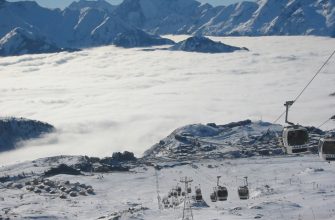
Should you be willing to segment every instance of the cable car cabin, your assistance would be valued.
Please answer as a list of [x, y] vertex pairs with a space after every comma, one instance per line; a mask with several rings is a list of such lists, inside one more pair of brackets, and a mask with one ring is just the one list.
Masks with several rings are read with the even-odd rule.
[[247, 186], [240, 186], [238, 189], [238, 193], [239, 197], [241, 200], [245, 200], [249, 199], [249, 190]]
[[196, 192], [195, 200], [198, 202], [198, 201], [202, 201], [203, 200], [202, 195], [201, 189], [200, 188], [196, 188], [195, 192]]
[[214, 188], [214, 192], [210, 194], [210, 198], [212, 202], [217, 202], [217, 194], [215, 189]]
[[219, 201], [226, 201], [228, 197], [228, 191], [226, 187], [222, 186], [218, 186], [217, 193], [217, 197]]
[[285, 127], [283, 131], [283, 137], [282, 135], [284, 148], [285, 153], [290, 154], [300, 153], [305, 152], [308, 150], [308, 145], [307, 145], [309, 137], [307, 129], [301, 126], [297, 125], [292, 125], [294, 126]]
[[335, 138], [323, 138], [321, 139], [320, 139], [318, 147], [319, 152], [319, 156], [323, 159], [327, 161], [335, 161]]
[[173, 195], [174, 197], [178, 197], [178, 192], [177, 191], [173, 191]]
[[178, 194], [178, 196], [181, 196], [182, 189], [179, 185], [178, 187], [177, 185], [176, 190]]

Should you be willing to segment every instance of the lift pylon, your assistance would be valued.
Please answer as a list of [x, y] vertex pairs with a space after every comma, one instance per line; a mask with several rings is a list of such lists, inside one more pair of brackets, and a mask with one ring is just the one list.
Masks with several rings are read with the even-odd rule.
[[192, 179], [187, 177], [182, 177], [180, 181], [182, 184], [183, 182], [185, 186], [184, 191], [185, 193], [184, 200], [183, 215], [182, 220], [193, 220], [193, 216], [191, 204], [190, 197], [188, 192], [189, 184], [194, 181]]

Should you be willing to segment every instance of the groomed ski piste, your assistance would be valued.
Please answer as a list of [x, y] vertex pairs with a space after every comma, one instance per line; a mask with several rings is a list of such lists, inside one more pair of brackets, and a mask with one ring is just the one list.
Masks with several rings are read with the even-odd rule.
[[[4, 115], [17, 115], [47, 122], [56, 127], [57, 131], [41, 139], [25, 142], [21, 148], [0, 154], [2, 183], [0, 183], [0, 218], [23, 219], [182, 219], [183, 202], [174, 207], [158, 210], [157, 187], [162, 200], [178, 183], [181, 187], [180, 179], [185, 177], [192, 178], [192, 197], [196, 186], [201, 188], [204, 202], [196, 203], [192, 200], [194, 219], [202, 220], [233, 219], [335, 219], [335, 165], [321, 160], [315, 153], [290, 156], [275, 153], [271, 156], [253, 154], [248, 157], [229, 158], [229, 150], [239, 146], [225, 142], [229, 148], [220, 148], [223, 158], [208, 157], [207, 150], [203, 157], [196, 152], [195, 157], [173, 159], [170, 154], [158, 154], [156, 158], [143, 158], [136, 162], [125, 162], [129, 170], [105, 172], [94, 172], [82, 171], [80, 176], [63, 174], [47, 176], [43, 173], [61, 164], [74, 165], [83, 161], [83, 156], [67, 156], [49, 157], [61, 154], [70, 155], [89, 155], [103, 157], [110, 156], [114, 151], [129, 150], [140, 156], [174, 129], [188, 124], [214, 122], [220, 124], [246, 119], [274, 119], [283, 111], [283, 103], [289, 98], [294, 98], [330, 53], [329, 45], [333, 43], [334, 39], [318, 37], [262, 37], [257, 38], [239, 37], [235, 38], [216, 38], [233, 45], [247, 47], [251, 52], [238, 52], [221, 56], [165, 51], [150, 51], [117, 49], [112, 46], [91, 49], [78, 52], [47, 55], [29, 55], [18, 58], [5, 58], [0, 60], [2, 77], [0, 84], [3, 97], [0, 109]], [[333, 114], [334, 61], [332, 60], [295, 106], [290, 117], [304, 125], [317, 126]], [[216, 177], [221, 175], [220, 184], [228, 188], [228, 201], [212, 203], [209, 196], [216, 185]], [[248, 176], [250, 195], [249, 200], [239, 200], [237, 193], [238, 187], [242, 185], [244, 176]], [[333, 129], [333, 123], [329, 123], [322, 128], [328, 130]], [[246, 130], [241, 131], [241, 136], [250, 138]], [[180, 145], [168, 145], [172, 150]], [[172, 37], [175, 41], [184, 37]], [[201, 141], [205, 142], [209, 139], [204, 137]], [[114, 61], [119, 61], [114, 65], [110, 65]], [[161, 167], [157, 171], [154, 166]]]

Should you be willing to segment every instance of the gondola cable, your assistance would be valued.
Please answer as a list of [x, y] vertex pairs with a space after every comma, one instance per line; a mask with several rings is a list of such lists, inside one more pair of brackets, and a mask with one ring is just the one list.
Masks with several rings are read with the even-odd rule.
[[[307, 88], [312, 82], [316, 77], [323, 69], [328, 63], [334, 55], [335, 53], [335, 49], [323, 64], [318, 70], [314, 76], [312, 78], [302, 90], [294, 100], [291, 106], [290, 105], [290, 109], [293, 105], [301, 96]], [[273, 124], [276, 123], [285, 115], [286, 111], [284, 111], [284, 112], [280, 114], [277, 119], [273, 121]]]
[[317, 127], [318, 128], [320, 128], [327, 123], [332, 120], [335, 120], [335, 115], [333, 116], [332, 117], [328, 119]]

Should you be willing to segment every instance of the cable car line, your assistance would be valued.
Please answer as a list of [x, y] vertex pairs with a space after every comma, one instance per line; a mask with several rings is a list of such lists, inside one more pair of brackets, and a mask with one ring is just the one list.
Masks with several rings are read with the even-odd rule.
[[[289, 107], [292, 107], [294, 103], [298, 100], [307, 88], [312, 82], [316, 77], [323, 69], [328, 63], [334, 55], [335, 53], [335, 49], [323, 64], [318, 70], [316, 73], [312, 78], [302, 90], [294, 100], [291, 106]], [[286, 112], [285, 110], [284, 112], [280, 114], [277, 119], [273, 121], [273, 123], [277, 123], [284, 115]]]
[[318, 126], [317, 128], [320, 128], [331, 120], [332, 119], [327, 119], [327, 120]]
[[318, 128], [322, 127], [324, 125], [330, 121], [333, 120], [335, 120], [335, 115], [333, 116], [332, 117], [328, 119], [317, 127]]

